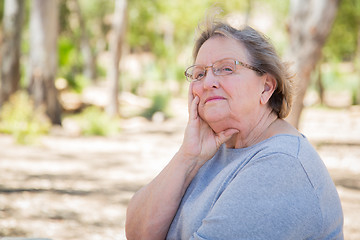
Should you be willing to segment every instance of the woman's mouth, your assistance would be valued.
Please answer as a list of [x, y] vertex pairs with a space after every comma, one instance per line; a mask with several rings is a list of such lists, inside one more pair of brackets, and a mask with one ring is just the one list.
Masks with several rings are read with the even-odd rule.
[[208, 97], [205, 101], [205, 104], [209, 102], [212, 102], [221, 100], [225, 100], [225, 98], [221, 96], [210, 96], [212, 97]]

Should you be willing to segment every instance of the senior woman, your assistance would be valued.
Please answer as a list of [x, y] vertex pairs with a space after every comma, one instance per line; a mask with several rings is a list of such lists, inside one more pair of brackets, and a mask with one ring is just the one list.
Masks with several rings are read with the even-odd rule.
[[224, 22], [212, 20], [208, 22], [196, 42], [194, 49], [194, 64], [185, 71], [186, 78], [190, 81], [189, 94], [189, 118], [182, 145], [179, 150], [168, 164], [153, 181], [138, 191], [129, 203], [126, 224], [127, 239], [262, 239], [343, 239], [343, 218], [341, 204], [335, 187], [323, 162], [305, 137], [283, 119], [287, 116], [290, 110], [292, 97], [291, 78], [286, 67], [280, 60], [273, 47], [266, 37], [248, 26], [238, 30]]

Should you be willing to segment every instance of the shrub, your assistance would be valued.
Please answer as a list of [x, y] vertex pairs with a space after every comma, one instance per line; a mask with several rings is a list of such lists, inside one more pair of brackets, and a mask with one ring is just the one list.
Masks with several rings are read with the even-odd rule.
[[81, 133], [84, 135], [91, 136], [95, 135], [96, 136], [108, 136], [112, 134], [116, 133], [120, 131], [119, 122], [116, 118], [111, 117], [98, 107], [94, 106], [90, 106], [85, 109], [82, 113], [75, 117], [75, 119], [79, 124], [81, 129]]
[[33, 102], [27, 93], [23, 91], [19, 91], [10, 97], [9, 101], [4, 104], [1, 109], [0, 116], [0, 133], [12, 134], [15, 138], [16, 142], [22, 144], [30, 144], [35, 143], [38, 137], [48, 133], [51, 127], [51, 123], [45, 113], [43, 109], [39, 108], [35, 109]]
[[169, 104], [170, 100], [170, 94], [166, 93], [157, 93], [152, 96], [152, 105], [142, 113], [142, 117], [143, 116], [148, 119], [151, 119], [155, 113], [160, 112], [164, 113], [165, 116], [167, 116], [167, 108]]

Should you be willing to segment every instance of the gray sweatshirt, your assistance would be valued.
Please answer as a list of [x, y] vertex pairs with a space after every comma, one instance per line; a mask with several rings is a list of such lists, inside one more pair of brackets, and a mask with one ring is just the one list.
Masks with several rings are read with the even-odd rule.
[[343, 239], [343, 215], [340, 200], [334, 184], [324, 164], [312, 146], [304, 136], [300, 137], [289, 135], [277, 135], [250, 147], [239, 149], [227, 149], [224, 144], [212, 159], [207, 162], [199, 171], [189, 186], [184, 196], [168, 232], [167, 239], [206, 239], [211, 240], [222, 239], [226, 240], [237, 239], [265, 239], [269, 240], [294, 239]]

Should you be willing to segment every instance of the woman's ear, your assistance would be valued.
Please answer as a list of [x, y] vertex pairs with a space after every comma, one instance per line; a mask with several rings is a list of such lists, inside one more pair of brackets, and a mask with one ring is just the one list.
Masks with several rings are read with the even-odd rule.
[[277, 83], [274, 77], [268, 74], [266, 74], [264, 82], [263, 89], [260, 100], [261, 105], [262, 104], [267, 104], [270, 98], [275, 90], [277, 86]]

